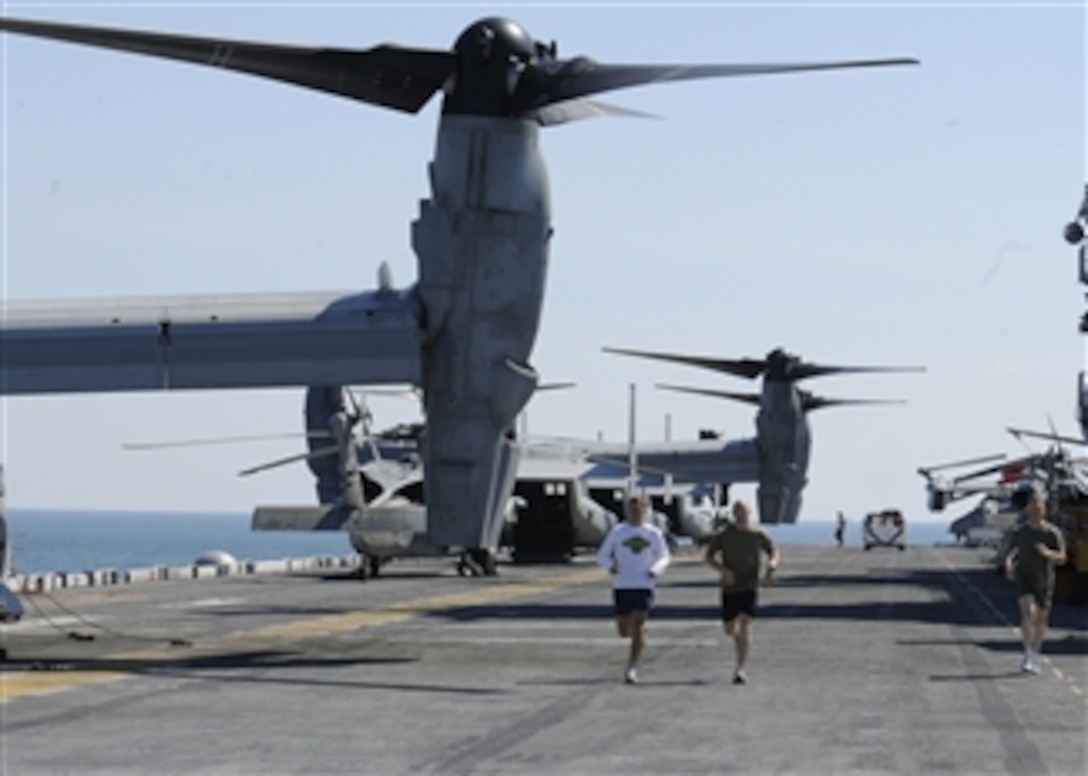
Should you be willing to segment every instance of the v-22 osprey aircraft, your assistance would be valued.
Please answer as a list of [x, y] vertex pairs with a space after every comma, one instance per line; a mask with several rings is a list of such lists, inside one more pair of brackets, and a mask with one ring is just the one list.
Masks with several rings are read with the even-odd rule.
[[448, 51], [383, 45], [367, 49], [315, 48], [0, 18], [0, 31], [143, 54], [247, 73], [403, 112], [416, 113], [440, 90], [443, 96], [435, 153], [428, 167], [431, 191], [411, 226], [411, 243], [418, 260], [418, 280], [411, 288], [395, 290], [388, 282], [373, 292], [276, 294], [8, 304], [0, 315], [0, 390], [5, 394], [388, 384], [410, 383], [422, 387], [427, 431], [421, 448], [426, 470], [427, 531], [435, 544], [479, 549], [495, 545], [517, 466], [512, 423], [538, 383], [530, 358], [539, 323], [552, 230], [546, 171], [538, 140], [538, 128], [620, 111], [590, 99], [590, 95], [654, 82], [916, 63], [904, 58], [793, 64], [721, 65], [606, 65], [585, 57], [559, 59], [556, 44], [537, 41], [512, 20], [487, 17], [468, 26]]

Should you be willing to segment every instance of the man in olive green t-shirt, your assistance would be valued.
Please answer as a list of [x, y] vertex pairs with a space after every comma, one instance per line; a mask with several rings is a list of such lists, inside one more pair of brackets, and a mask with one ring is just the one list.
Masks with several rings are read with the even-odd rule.
[[746, 684], [746, 676], [744, 670], [750, 649], [752, 636], [752, 621], [756, 614], [757, 595], [762, 552], [768, 556], [765, 582], [771, 582], [779, 561], [779, 551], [767, 533], [757, 526], [750, 525], [751, 508], [744, 500], [736, 500], [732, 510], [734, 523], [713, 536], [706, 547], [705, 562], [721, 575], [721, 614], [726, 634], [734, 638], [736, 651], [736, 667], [733, 680], [734, 684]]
[[1039, 660], [1053, 598], [1055, 579], [1054, 567], [1066, 563], [1066, 553], [1063, 535], [1057, 527], [1043, 518], [1046, 512], [1046, 496], [1040, 488], [1032, 484], [1014, 493], [1013, 504], [1022, 505], [1027, 519], [1013, 531], [1005, 561], [1006, 576], [1015, 583], [1021, 617], [1021, 630], [1024, 652], [1021, 670], [1028, 673], [1040, 673]]

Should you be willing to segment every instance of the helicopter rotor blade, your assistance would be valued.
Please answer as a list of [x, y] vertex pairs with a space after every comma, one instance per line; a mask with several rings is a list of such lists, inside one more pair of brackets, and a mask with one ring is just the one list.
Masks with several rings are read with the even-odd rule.
[[713, 78], [781, 74], [830, 70], [919, 64], [917, 59], [909, 58], [894, 58], [801, 63], [727, 64], [667, 65], [641, 64], [603, 64], [586, 57], [577, 57], [573, 59], [542, 61], [524, 75], [515, 98], [525, 102], [527, 108], [536, 108], [605, 92], [658, 83]]
[[845, 399], [827, 398], [810, 394], [802, 391], [802, 409], [806, 412], [832, 407], [845, 406], [897, 405], [906, 404], [906, 400], [892, 399], [883, 400], [873, 399]]
[[709, 357], [693, 356], [671, 353], [655, 352], [605, 347], [603, 351], [609, 353], [690, 365], [710, 370], [750, 379], [757, 377], [766, 369], [766, 361], [762, 359], [744, 359], [734, 360]]
[[122, 443], [121, 448], [130, 451], [146, 451], [176, 448], [205, 446], [285, 439], [316, 438], [328, 438], [332, 436], [326, 431], [313, 431], [309, 432], [292, 432], [205, 438], [162, 442], [152, 442]]
[[274, 468], [300, 461], [323, 457], [338, 454], [340, 449], [339, 445], [333, 445], [314, 450], [306, 453], [302, 453], [282, 458], [242, 470], [238, 474], [238, 476], [247, 476]]
[[658, 383], [654, 385], [659, 389], [725, 399], [733, 400], [757, 406], [760, 404], [761, 396], [757, 393], [735, 392], [713, 389], [707, 389]]
[[[418, 112], [434, 93], [447, 84], [455, 84], [458, 73], [458, 55], [452, 50], [407, 48], [387, 44], [368, 49], [317, 48], [4, 18], [0, 18], [0, 29], [19, 34], [166, 58], [241, 72], [411, 113]], [[590, 95], [654, 83], [714, 78], [918, 64], [914, 58], [896, 58], [798, 63], [670, 65], [634, 64], [602, 64], [584, 56], [561, 61], [553, 56], [539, 55], [524, 63], [506, 109], [511, 116], [536, 117], [543, 124], [553, 124], [604, 113], [617, 113], [617, 109], [585, 99]]]
[[583, 98], [547, 104], [535, 110], [533, 116], [541, 126], [555, 126], [576, 121], [604, 117], [641, 118], [646, 119], [662, 119], [658, 115], [622, 107], [600, 101]]
[[845, 374], [921, 373], [926, 371], [924, 367], [907, 366], [831, 366], [800, 362], [793, 367], [792, 376], [795, 381], [817, 377]]
[[0, 18], [0, 29], [13, 33], [177, 60], [250, 74], [409, 113], [417, 112], [455, 71], [456, 58], [452, 51], [406, 48], [386, 44], [363, 50], [307, 47], [23, 20]]
[[1036, 438], [1042, 440], [1084, 446], [1088, 446], [1088, 440], [1081, 439], [1074, 437], [1059, 435], [1055, 433], [1041, 432], [1011, 427], [1006, 428], [1013, 436], [1018, 438], [1023, 437]]
[[928, 477], [930, 473], [958, 467], [1002, 461], [1008, 457], [1004, 454], [996, 454], [990, 455], [956, 461], [925, 467], [918, 467], [917, 472], [924, 477]]

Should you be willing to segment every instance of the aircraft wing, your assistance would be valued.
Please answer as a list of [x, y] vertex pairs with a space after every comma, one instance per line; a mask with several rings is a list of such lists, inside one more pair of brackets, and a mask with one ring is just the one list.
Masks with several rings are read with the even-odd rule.
[[[756, 440], [751, 438], [731, 441], [712, 440], [642, 443], [636, 445], [638, 471], [671, 474], [676, 481], [698, 483], [718, 483], [755, 482], [759, 480], [759, 453]], [[586, 449], [591, 460], [616, 468], [626, 469], [628, 465], [628, 446], [620, 444], [589, 444]], [[587, 476], [592, 477], [597, 475], [592, 472]]]
[[383, 383], [419, 383], [420, 330], [414, 294], [407, 291], [382, 290], [357, 294], [340, 292], [144, 298], [10, 303], [0, 308], [0, 394], [242, 388]]

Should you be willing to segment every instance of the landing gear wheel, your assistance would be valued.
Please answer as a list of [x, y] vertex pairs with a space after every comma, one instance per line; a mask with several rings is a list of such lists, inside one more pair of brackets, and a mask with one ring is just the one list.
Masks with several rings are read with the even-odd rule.
[[355, 571], [355, 576], [361, 581], [366, 581], [370, 575], [370, 559], [367, 555], [362, 555], [359, 560], [359, 564]]
[[368, 568], [368, 573], [371, 578], [378, 578], [381, 574], [381, 568], [384, 564], [383, 558], [376, 556], [372, 556], [367, 559], [366, 564]]
[[498, 576], [497, 563], [493, 554], [487, 549], [474, 549], [462, 552], [458, 560], [457, 569], [459, 575], [476, 577], [489, 576]]
[[482, 576], [498, 576], [497, 562], [494, 553], [486, 549], [476, 549], [469, 552], [473, 562], [480, 570]]
[[457, 566], [458, 574], [463, 577], [477, 577], [483, 575], [483, 569], [478, 566], [468, 552], [463, 552], [460, 557]]

